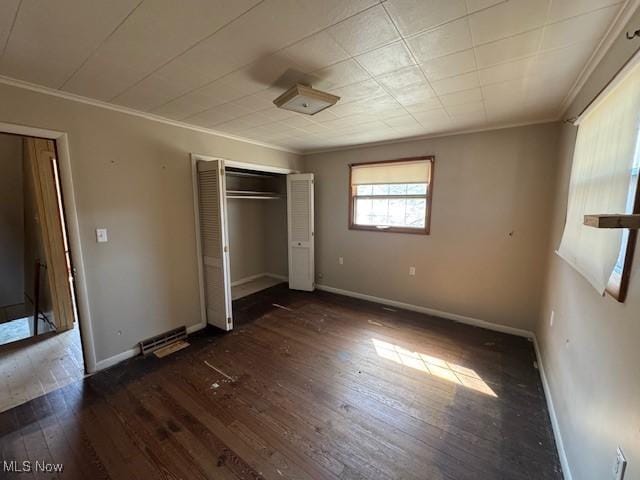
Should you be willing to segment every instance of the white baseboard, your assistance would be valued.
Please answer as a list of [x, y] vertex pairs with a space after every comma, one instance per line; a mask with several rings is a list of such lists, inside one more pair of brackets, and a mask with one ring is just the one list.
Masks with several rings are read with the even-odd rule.
[[[140, 354], [140, 347], [136, 347], [131, 349], [112, 356], [100, 361], [96, 362], [96, 372], [102, 370], [106, 369], [119, 363], [134, 357]], [[192, 325], [186, 328], [187, 334], [191, 334], [196, 332], [206, 327], [207, 323], [197, 323], [199, 324]]]
[[281, 275], [273, 273], [268, 272], [264, 272], [258, 274], [249, 276], [235, 281], [231, 283], [231, 287], [233, 287], [248, 283], [257, 279], [265, 276], [274, 278], [279, 279], [284, 281], [288, 281], [288, 277]]
[[549, 412], [556, 445], [565, 480], [572, 480], [572, 475], [566, 454], [565, 448], [552, 397], [550, 386], [547, 379], [544, 367], [544, 363], [541, 354], [538, 343], [537, 338], [534, 336], [533, 340], [538, 367]]
[[120, 353], [102, 360], [96, 362], [96, 372], [102, 370], [106, 369], [119, 363], [134, 357], [140, 354], [140, 347], [136, 347], [129, 350]]
[[259, 278], [268, 275], [265, 273], [258, 273], [260, 274], [253, 275], [231, 282], [231, 287], [233, 287], [247, 283], [248, 283]]
[[288, 282], [288, 276], [272, 273], [265, 273], [265, 275], [270, 277], [273, 278], [278, 279], [284, 282]]
[[410, 304], [393, 300], [341, 289], [324, 285], [316, 285], [316, 288], [320, 290], [387, 305], [407, 310], [447, 319], [466, 324], [491, 330], [523, 337], [530, 338], [534, 338], [534, 333], [530, 331], [489, 322], [475, 318], [453, 313], [446, 312], [439, 310], [427, 307]]
[[187, 330], [187, 334], [191, 334], [203, 329], [208, 325], [205, 323], [199, 323], [188, 327], [187, 326], [186, 332]]

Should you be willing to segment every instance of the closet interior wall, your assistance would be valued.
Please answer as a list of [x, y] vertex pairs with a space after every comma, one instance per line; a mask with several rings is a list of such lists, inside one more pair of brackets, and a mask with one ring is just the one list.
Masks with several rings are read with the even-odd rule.
[[288, 271], [286, 188], [286, 175], [270, 175], [260, 176], [253, 174], [242, 175], [243, 171], [231, 170], [226, 173], [227, 207], [227, 216], [230, 256], [231, 278], [232, 285], [247, 279], [264, 274], [270, 274], [286, 278]]

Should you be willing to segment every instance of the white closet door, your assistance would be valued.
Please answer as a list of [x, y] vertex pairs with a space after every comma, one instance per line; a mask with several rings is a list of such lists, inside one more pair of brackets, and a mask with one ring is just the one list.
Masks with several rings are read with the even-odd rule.
[[232, 317], [228, 238], [227, 233], [224, 165], [221, 160], [197, 161], [199, 205], [199, 225], [200, 229], [206, 314], [208, 323], [224, 330], [232, 330]]
[[314, 182], [313, 174], [289, 174], [287, 179], [288, 225], [289, 255], [289, 288], [298, 290], [313, 291], [315, 286], [314, 277]]

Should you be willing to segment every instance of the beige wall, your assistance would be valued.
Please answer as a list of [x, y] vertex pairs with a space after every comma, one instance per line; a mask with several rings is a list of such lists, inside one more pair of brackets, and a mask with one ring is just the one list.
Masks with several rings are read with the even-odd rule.
[[231, 272], [231, 281], [233, 282], [266, 272], [265, 228], [264, 223], [265, 201], [246, 199], [228, 199], [227, 203], [228, 209], [228, 224]]
[[[640, 479], [640, 357], [640, 249], [637, 245], [628, 298], [623, 305], [608, 296], [601, 297], [584, 278], [553, 252], [558, 247], [563, 229], [576, 128], [565, 124], [561, 129], [560, 162], [551, 229], [551, 242], [546, 254], [549, 264], [543, 306], [537, 329], [537, 335], [543, 362], [553, 399], [568, 460], [574, 480], [598, 480], [610, 478], [617, 445], [621, 446], [629, 462], [625, 480]], [[611, 50], [592, 75], [572, 105], [567, 116], [576, 116], [638, 47], [638, 42], [627, 41], [622, 35], [628, 30], [635, 30], [640, 24], [640, 12], [637, 12]], [[550, 327], [550, 314], [555, 311], [554, 324]]]
[[[297, 167], [298, 156], [284, 152], [160, 123], [138, 117], [5, 85], [0, 85], [0, 121], [66, 132], [68, 137], [89, 300], [97, 361], [102, 360], [133, 348], [140, 340], [180, 325], [192, 325], [200, 322], [199, 297], [190, 152], [283, 167]], [[95, 240], [95, 227], [106, 227], [109, 231], [109, 242], [98, 244]]]
[[[305, 170], [316, 173], [316, 270], [319, 284], [430, 308], [520, 329], [532, 330], [539, 315], [543, 268], [542, 258], [546, 249], [548, 216], [552, 181], [556, 160], [557, 124], [539, 125], [318, 154], [305, 157]], [[431, 231], [430, 236], [348, 230], [348, 163], [431, 155], [436, 156]], [[408, 276], [409, 266], [416, 266], [416, 277]], [[344, 265], [337, 263], [340, 256], [344, 257]]]
[[[270, 273], [284, 276], [288, 276], [287, 223], [286, 196], [278, 200], [250, 199], [237, 199], [229, 198], [227, 201], [231, 272], [231, 278], [232, 282], [263, 273]], [[227, 176], [227, 189], [265, 191], [286, 192], [286, 177], [283, 175], [271, 181], [268, 186], [259, 182], [253, 183]]]
[[24, 248], [23, 193], [22, 154], [22, 139], [18, 136], [0, 134], [0, 308], [24, 303], [24, 275], [23, 254]]

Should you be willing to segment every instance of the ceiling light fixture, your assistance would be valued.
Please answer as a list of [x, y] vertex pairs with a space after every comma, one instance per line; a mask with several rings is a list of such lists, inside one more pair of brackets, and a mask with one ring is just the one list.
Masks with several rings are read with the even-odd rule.
[[300, 84], [296, 84], [273, 101], [276, 107], [304, 114], [313, 115], [335, 104], [340, 98], [340, 97], [314, 89], [312, 87]]

